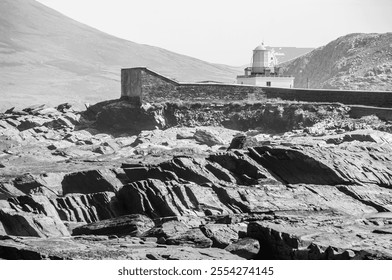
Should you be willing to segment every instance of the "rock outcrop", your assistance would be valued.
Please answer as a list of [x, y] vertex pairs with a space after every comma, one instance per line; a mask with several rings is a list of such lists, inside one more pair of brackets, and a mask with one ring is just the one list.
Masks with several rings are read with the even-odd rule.
[[[392, 217], [392, 172], [391, 125], [374, 117], [353, 120], [346, 115], [347, 109], [341, 105], [287, 104], [263, 104], [221, 107], [197, 121], [216, 122], [227, 127], [176, 127], [180, 123], [198, 124], [193, 118], [197, 110], [170, 109], [170, 105], [144, 105], [146, 122], [134, 123], [127, 128], [126, 117], [122, 118], [121, 129], [99, 124], [104, 121], [113, 122], [116, 118], [109, 119], [109, 112], [122, 108], [117, 114], [137, 114], [139, 109], [111, 102], [94, 106], [82, 114], [73, 111], [71, 107], [49, 108], [38, 106], [0, 115], [0, 158], [0, 258], [15, 259], [284, 259], [391, 259], [390, 240]], [[231, 130], [229, 126], [238, 126], [247, 129], [249, 125], [257, 126], [248, 131]], [[148, 124], [153, 130], [139, 129]], [[46, 120], [42, 125], [37, 121], [42, 118]], [[166, 130], [156, 129], [160, 127], [169, 126]], [[68, 121], [61, 124], [60, 117]]]
[[318, 48], [307, 54], [294, 60], [284, 64], [286, 73], [295, 77], [294, 87], [305, 88], [309, 85], [310, 88], [340, 89], [359, 90], [382, 90], [391, 91], [392, 87], [392, 81], [390, 43], [392, 37], [392, 33], [376, 34], [367, 34], [356, 33], [343, 36], [331, 42], [325, 46]]

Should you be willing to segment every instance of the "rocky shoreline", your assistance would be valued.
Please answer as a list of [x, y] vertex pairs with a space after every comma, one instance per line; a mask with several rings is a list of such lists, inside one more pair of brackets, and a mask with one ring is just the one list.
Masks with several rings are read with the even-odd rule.
[[340, 104], [325, 104], [290, 102], [239, 103], [219, 104], [185, 103], [145, 104], [139, 107], [121, 100], [113, 100], [94, 105], [82, 112], [74, 110], [68, 103], [54, 108], [34, 106], [21, 110], [10, 109], [0, 116], [0, 258], [9, 259], [391, 259], [392, 209], [392, 124], [371, 116], [355, 119], [349, 117], [349, 108]]

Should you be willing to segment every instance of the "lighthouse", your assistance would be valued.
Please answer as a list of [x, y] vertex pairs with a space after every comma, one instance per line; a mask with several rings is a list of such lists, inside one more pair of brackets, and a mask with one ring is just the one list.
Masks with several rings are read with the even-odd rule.
[[278, 66], [278, 61], [275, 54], [274, 50], [268, 48], [262, 43], [253, 50], [252, 61], [250, 67], [245, 68], [245, 74], [243, 75], [237, 76], [237, 84], [245, 84], [270, 87], [275, 87], [292, 88], [294, 84], [294, 77], [288, 76], [284, 76], [281, 67]]

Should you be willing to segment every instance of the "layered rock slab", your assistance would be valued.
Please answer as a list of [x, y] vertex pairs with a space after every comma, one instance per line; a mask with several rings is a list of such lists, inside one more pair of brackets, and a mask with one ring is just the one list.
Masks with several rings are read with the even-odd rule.
[[330, 185], [371, 184], [375, 184], [390, 188], [392, 187], [392, 158], [386, 156], [385, 152], [392, 152], [390, 147], [381, 147], [377, 150], [370, 147], [362, 146], [338, 147], [308, 145], [310, 146], [297, 146], [293, 147], [279, 146], [266, 146], [250, 148], [249, 150], [251, 157], [285, 182], [293, 184], [301, 183], [310, 184]]
[[[370, 223], [365, 219], [359, 219], [351, 216], [345, 216], [335, 212], [326, 213], [318, 212], [300, 213], [302, 212], [290, 211], [292, 212], [276, 212], [274, 219], [257, 221], [249, 223], [247, 235], [259, 240], [261, 248], [258, 257], [262, 259], [392, 259], [390, 234], [381, 233], [377, 233], [376, 228], [385, 228], [376, 224]], [[389, 222], [392, 217], [383, 220]]]

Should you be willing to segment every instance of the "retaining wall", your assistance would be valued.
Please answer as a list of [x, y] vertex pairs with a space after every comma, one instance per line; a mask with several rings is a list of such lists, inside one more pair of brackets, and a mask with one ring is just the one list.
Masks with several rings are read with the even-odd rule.
[[359, 91], [337, 90], [309, 89], [298, 89], [263, 87], [265, 93], [268, 98], [280, 98], [284, 100], [292, 100], [312, 102], [336, 102], [351, 105], [360, 105], [392, 108], [392, 92], [380, 91]]
[[160, 101], [195, 101], [199, 100], [208, 101], [216, 101], [220, 100], [229, 101], [243, 100], [251, 98], [260, 98], [263, 93], [263, 88], [256, 86], [232, 84], [208, 83], [181, 83], [157, 73], [147, 68], [138, 68], [122, 69], [122, 87], [121, 97], [135, 101], [159, 102]]
[[368, 106], [392, 108], [392, 92], [378, 91], [358, 91], [336, 90], [305, 89], [281, 88], [265, 87], [246, 85], [232, 84], [206, 83], [181, 83], [157, 73], [145, 67], [122, 69], [122, 87], [121, 97], [125, 98], [138, 102], [145, 101], [152, 102], [180, 100], [187, 101], [207, 100], [216, 101], [220, 100], [227, 101], [232, 101], [248, 99], [252, 97], [259, 100], [261, 97], [274, 98], [279, 98], [285, 100], [291, 100], [313, 102], [336, 102], [351, 105], [363, 105]]

